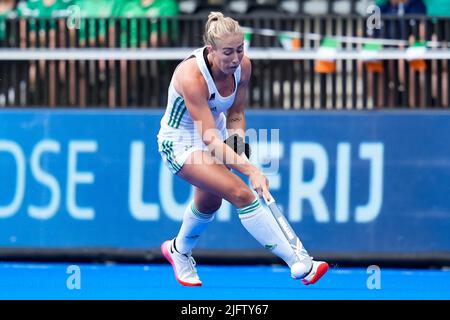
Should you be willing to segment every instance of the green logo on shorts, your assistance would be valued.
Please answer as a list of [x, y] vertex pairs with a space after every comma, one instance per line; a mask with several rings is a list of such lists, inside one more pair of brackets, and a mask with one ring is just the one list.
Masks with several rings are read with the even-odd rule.
[[266, 243], [265, 248], [271, 251], [275, 249], [277, 246], [277, 244], [267, 244]]

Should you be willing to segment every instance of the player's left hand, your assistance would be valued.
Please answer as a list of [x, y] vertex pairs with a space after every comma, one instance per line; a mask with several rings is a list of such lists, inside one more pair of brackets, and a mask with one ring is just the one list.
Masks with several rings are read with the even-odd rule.
[[227, 145], [233, 149], [238, 155], [240, 155], [245, 152], [246, 157], [249, 159], [251, 155], [251, 149], [249, 144], [245, 142], [243, 138], [237, 134], [233, 134], [223, 141], [227, 144]]

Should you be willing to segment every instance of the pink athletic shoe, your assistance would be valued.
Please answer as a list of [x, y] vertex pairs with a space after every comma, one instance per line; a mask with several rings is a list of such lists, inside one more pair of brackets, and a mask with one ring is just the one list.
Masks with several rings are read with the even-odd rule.
[[161, 250], [164, 256], [171, 264], [173, 268], [175, 276], [177, 281], [184, 286], [201, 286], [202, 284], [198, 276], [195, 266], [196, 264], [194, 259], [189, 252], [189, 254], [181, 254], [177, 252], [174, 248], [173, 243], [174, 240], [166, 240], [161, 246]]
[[329, 265], [325, 262], [321, 261], [313, 261], [313, 263], [312, 270], [302, 279], [301, 280], [304, 285], [308, 285], [316, 283], [328, 270], [329, 269]]

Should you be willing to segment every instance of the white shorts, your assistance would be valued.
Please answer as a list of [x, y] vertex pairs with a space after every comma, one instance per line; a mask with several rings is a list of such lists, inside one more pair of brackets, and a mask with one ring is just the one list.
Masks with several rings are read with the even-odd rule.
[[158, 150], [165, 164], [173, 174], [177, 174], [179, 172], [189, 156], [194, 152], [200, 150], [207, 150], [207, 147], [201, 146], [186, 145], [179, 143], [175, 143], [170, 140], [164, 140], [158, 143]]
[[[175, 139], [166, 138], [158, 139], [158, 150], [165, 164], [173, 174], [177, 174], [185, 163], [188, 158], [193, 152], [201, 150], [202, 151], [208, 151], [207, 146], [201, 141], [197, 140], [196, 142], [188, 141], [185, 142], [181, 141], [174, 141]], [[222, 129], [224, 130], [219, 131], [223, 139], [225, 139], [229, 136], [226, 128]]]

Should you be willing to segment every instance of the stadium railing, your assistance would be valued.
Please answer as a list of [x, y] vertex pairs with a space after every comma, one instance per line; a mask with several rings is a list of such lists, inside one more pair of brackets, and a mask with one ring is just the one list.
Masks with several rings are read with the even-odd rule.
[[[262, 14], [234, 16], [245, 29], [249, 55], [252, 59], [253, 73], [248, 95], [249, 108], [277, 109], [350, 110], [389, 108], [449, 108], [450, 77], [449, 68], [450, 18], [431, 18], [424, 16], [382, 17], [378, 28], [370, 25], [370, 17], [355, 15], [296, 16], [276, 13], [270, 16]], [[87, 19], [84, 30], [64, 19], [58, 19], [55, 29], [50, 28], [50, 20], [38, 20], [39, 29], [30, 29], [31, 20], [7, 19], [5, 37], [0, 40], [0, 107], [37, 107], [160, 108], [166, 105], [166, 93], [174, 67], [193, 49], [202, 45], [204, 14], [155, 19]], [[149, 32], [152, 23], [156, 23], [158, 32], [155, 45], [150, 41]], [[167, 38], [161, 35], [162, 24], [168, 25]], [[107, 27], [104, 35], [99, 32], [101, 23]]]

